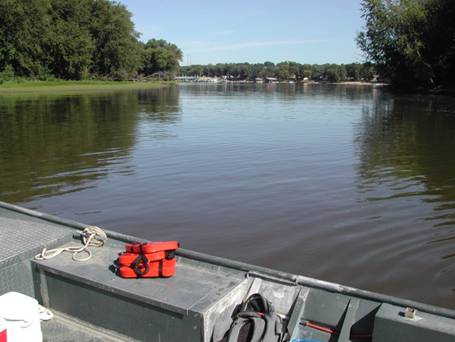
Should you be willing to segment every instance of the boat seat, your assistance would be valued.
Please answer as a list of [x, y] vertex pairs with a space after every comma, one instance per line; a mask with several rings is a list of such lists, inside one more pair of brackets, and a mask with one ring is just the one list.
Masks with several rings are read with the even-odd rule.
[[455, 339], [455, 327], [452, 319], [442, 317], [438, 317], [431, 314], [418, 311], [414, 318], [409, 318], [405, 317], [403, 308], [384, 303], [378, 311], [375, 318], [372, 342], [392, 341], [409, 342], [426, 342], [430, 341], [447, 342], [453, 342]]
[[85, 262], [74, 261], [70, 253], [64, 253], [52, 259], [43, 261], [33, 261], [36, 292], [41, 303], [50, 308], [94, 325], [113, 330], [139, 340], [156, 341], [208, 341], [213, 327], [213, 322], [220, 311], [241, 301], [251, 280], [245, 278], [245, 273], [241, 271], [219, 266], [210, 265], [186, 258], [177, 257], [176, 275], [171, 278], [154, 278], [124, 279], [111, 272], [110, 267], [124, 247], [122, 243], [109, 239], [104, 247], [92, 249], [93, 255], [91, 259]]

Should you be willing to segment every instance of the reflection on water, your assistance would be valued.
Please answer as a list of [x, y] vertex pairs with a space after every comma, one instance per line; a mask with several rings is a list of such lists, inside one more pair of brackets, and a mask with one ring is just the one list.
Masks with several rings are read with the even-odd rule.
[[[365, 110], [361, 121], [358, 141], [360, 145], [360, 161], [359, 172], [364, 180], [359, 185], [369, 196], [369, 201], [384, 201], [416, 196], [424, 202], [432, 204], [432, 213], [422, 219], [430, 221], [435, 228], [455, 226], [455, 134], [455, 108], [450, 109], [450, 100], [436, 97], [423, 100], [417, 98], [387, 99], [376, 103], [371, 112]], [[381, 191], [386, 186], [388, 191]]]
[[[422, 201], [434, 203], [433, 210], [439, 213], [426, 219], [434, 221], [434, 227], [455, 225], [455, 155], [454, 151], [455, 143], [455, 108], [447, 98], [434, 97], [422, 100], [417, 98], [390, 98], [377, 101], [371, 111], [365, 110], [361, 120], [358, 141], [360, 145], [360, 162], [359, 172], [365, 180], [358, 185], [369, 191], [371, 195], [370, 200], [384, 200], [412, 196], [422, 196]], [[379, 185], [389, 184], [389, 192], [376, 195]]]
[[[385, 269], [380, 277], [397, 278], [393, 282], [386, 285], [390, 290], [419, 299], [420, 291], [428, 291], [424, 298], [439, 305], [455, 307], [455, 303], [452, 296], [446, 296], [453, 287], [455, 244], [455, 103], [453, 99], [442, 97], [395, 97], [383, 95], [377, 98], [370, 107], [365, 108], [357, 126], [357, 138], [359, 157], [358, 171], [361, 177], [357, 187], [371, 205], [379, 205], [387, 212], [375, 218], [382, 227], [388, 218], [397, 220], [382, 230], [381, 242], [385, 246], [374, 253], [383, 264], [401, 263], [403, 268], [401, 273], [393, 276], [395, 266]], [[405, 219], [409, 224], [403, 225]]]
[[446, 97], [396, 96], [378, 88], [326, 85], [211, 85], [201, 84], [150, 90], [62, 97], [0, 98], [0, 199], [62, 216], [151, 239], [178, 239], [188, 248], [363, 288], [455, 308], [454, 278], [455, 266], [455, 100]]
[[139, 113], [150, 120], [162, 123], [173, 123], [179, 119], [175, 114], [178, 109], [178, 88], [166, 88], [155, 91], [122, 92], [96, 95], [64, 96], [5, 97], [0, 99], [0, 162], [1, 168], [0, 187], [1, 199], [10, 202], [22, 202], [31, 198], [60, 195], [65, 193], [84, 190], [95, 186], [94, 181], [112, 172], [127, 176], [134, 176], [134, 169], [129, 160], [130, 149], [134, 146]]

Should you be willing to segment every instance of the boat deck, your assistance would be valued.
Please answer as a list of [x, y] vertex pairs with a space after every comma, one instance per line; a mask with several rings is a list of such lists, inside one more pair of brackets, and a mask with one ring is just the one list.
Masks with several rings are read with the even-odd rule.
[[43, 247], [51, 247], [59, 245], [66, 241], [72, 240], [73, 232], [64, 226], [32, 218], [0, 208], [0, 266], [5, 266], [11, 264], [29, 257], [34, 253], [38, 253]]
[[[110, 267], [124, 248], [124, 243], [109, 239], [103, 247], [92, 249], [93, 257], [85, 262], [74, 261], [70, 253], [64, 253], [53, 259], [33, 262], [39, 274], [37, 295], [45, 305], [78, 319], [93, 323], [102, 328], [108, 329], [114, 325], [117, 331], [140, 340], [146, 340], [159, 332], [161, 340], [169, 340], [179, 333], [175, 326], [186, 320], [188, 326], [193, 325], [200, 326], [217, 303], [246, 287], [245, 273], [240, 271], [223, 267], [206, 265], [199, 262], [178, 257], [176, 273], [173, 278], [139, 279], [124, 279], [117, 276]], [[204, 334], [203, 330], [195, 329], [191, 340], [197, 340], [200, 334]], [[137, 326], [147, 325], [151, 328], [131, 329], [131, 321], [136, 322]], [[186, 331], [181, 337], [182, 341], [190, 337]], [[78, 240], [62, 246], [77, 245]], [[115, 315], [107, 315], [106, 312], [115, 312]], [[150, 321], [159, 323], [151, 324]]]
[[31, 275], [29, 259], [41, 251], [44, 247], [53, 248], [66, 242], [70, 241], [73, 237], [73, 231], [64, 226], [48, 222], [22, 214], [10, 211], [0, 207], [0, 293], [11, 291], [21, 292], [28, 295], [33, 295], [32, 279]]
[[[70, 253], [65, 253], [53, 259], [33, 262], [42, 270], [50, 273], [55, 277], [63, 276], [75, 282], [82, 282], [100, 290], [107, 289], [113, 293], [134, 298], [139, 301], [160, 307], [165, 310], [171, 310], [175, 313], [185, 314], [192, 310], [196, 312], [208, 309], [210, 305], [219, 300], [245, 280], [245, 272], [219, 267], [208, 267], [200, 263], [182, 258], [178, 258], [176, 273], [173, 278], [139, 279], [124, 279], [118, 276], [110, 269], [120, 252], [124, 250], [124, 244], [114, 240], [108, 240], [102, 248], [92, 248], [93, 257], [85, 262], [75, 262]], [[77, 241], [62, 246], [77, 245]]]

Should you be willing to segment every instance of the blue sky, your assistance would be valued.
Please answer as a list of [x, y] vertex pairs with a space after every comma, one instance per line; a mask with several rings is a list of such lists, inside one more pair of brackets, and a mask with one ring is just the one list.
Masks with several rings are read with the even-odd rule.
[[360, 14], [360, 0], [284, 0], [280, 1], [262, 0], [232, 0], [228, 1], [214, 0], [175, 0], [171, 1], [143, 0], [121, 0], [132, 13], [136, 28], [142, 35], [140, 39], [161, 38], [177, 44], [184, 53], [182, 64], [202, 64], [224, 62], [260, 62], [269, 61], [276, 62], [288, 60], [304, 63], [345, 63], [364, 61], [362, 56], [355, 43], [355, 35], [361, 30], [363, 23]]

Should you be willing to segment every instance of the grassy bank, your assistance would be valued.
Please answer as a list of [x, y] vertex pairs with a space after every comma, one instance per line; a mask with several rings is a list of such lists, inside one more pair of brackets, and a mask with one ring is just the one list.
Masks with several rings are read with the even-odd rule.
[[26, 93], [80, 93], [95, 92], [117, 90], [142, 89], [157, 88], [173, 84], [173, 82], [155, 81], [110, 81], [94, 80], [74, 81], [56, 80], [44, 81], [26, 80], [24, 81], [10, 81], [0, 84], [0, 95], [16, 95]]

